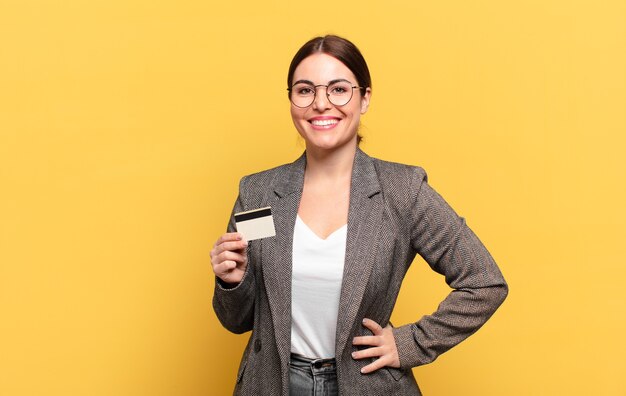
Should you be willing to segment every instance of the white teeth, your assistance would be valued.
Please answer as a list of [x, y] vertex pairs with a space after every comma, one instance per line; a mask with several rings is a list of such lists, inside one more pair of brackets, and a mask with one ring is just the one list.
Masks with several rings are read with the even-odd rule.
[[336, 119], [327, 119], [323, 120], [313, 120], [310, 122], [314, 125], [319, 126], [324, 126], [333, 125], [338, 123], [338, 120]]

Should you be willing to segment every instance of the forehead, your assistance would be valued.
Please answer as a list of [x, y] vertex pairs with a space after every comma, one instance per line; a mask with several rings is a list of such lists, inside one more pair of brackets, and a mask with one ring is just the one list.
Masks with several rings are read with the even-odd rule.
[[294, 72], [293, 81], [304, 80], [308, 80], [318, 84], [326, 83], [332, 80], [339, 79], [344, 79], [355, 82], [356, 78], [347, 66], [337, 59], [327, 54], [321, 53], [316, 53], [302, 60], [296, 68]]

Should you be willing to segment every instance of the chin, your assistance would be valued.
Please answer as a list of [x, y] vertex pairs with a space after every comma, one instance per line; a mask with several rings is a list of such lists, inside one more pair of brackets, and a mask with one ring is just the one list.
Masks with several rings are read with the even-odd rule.
[[315, 148], [325, 150], [334, 150], [343, 147], [352, 143], [356, 144], [356, 132], [347, 136], [348, 135], [347, 131], [335, 128], [326, 131], [313, 129], [308, 123], [305, 125], [300, 125], [299, 132], [301, 136], [305, 141], [307, 148]]
[[356, 138], [346, 140], [326, 139], [317, 139], [305, 139], [307, 147], [330, 151], [345, 147], [353, 143], [356, 145]]

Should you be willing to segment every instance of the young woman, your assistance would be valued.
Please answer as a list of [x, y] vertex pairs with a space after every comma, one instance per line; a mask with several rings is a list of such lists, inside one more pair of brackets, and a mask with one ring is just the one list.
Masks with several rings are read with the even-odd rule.
[[[225, 327], [234, 333], [252, 332], [237, 374], [235, 395], [420, 395], [410, 368], [428, 363], [475, 332], [493, 313], [507, 296], [508, 287], [492, 257], [466, 224], [428, 184], [424, 169], [371, 158], [359, 149], [359, 117], [367, 111], [372, 93], [368, 67], [359, 50], [349, 41], [333, 35], [311, 39], [295, 55], [288, 71], [288, 87], [293, 123], [307, 145], [305, 153], [293, 163], [242, 178], [233, 213], [271, 206], [277, 236], [248, 242], [236, 230], [233, 215], [226, 233], [217, 240], [210, 254], [216, 281], [213, 303], [216, 314]], [[452, 290], [435, 312], [415, 322], [394, 328], [388, 323], [404, 276], [417, 253], [446, 279]]]

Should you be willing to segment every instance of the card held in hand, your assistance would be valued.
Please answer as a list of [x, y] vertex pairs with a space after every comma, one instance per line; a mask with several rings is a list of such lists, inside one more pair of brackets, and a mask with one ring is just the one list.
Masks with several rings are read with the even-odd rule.
[[268, 237], [272, 237], [276, 235], [271, 209], [271, 207], [266, 207], [238, 213], [234, 214], [237, 231], [243, 235], [245, 240], [249, 241]]

